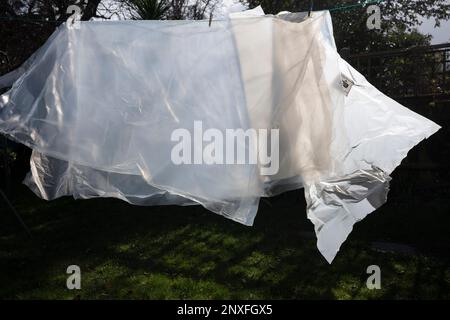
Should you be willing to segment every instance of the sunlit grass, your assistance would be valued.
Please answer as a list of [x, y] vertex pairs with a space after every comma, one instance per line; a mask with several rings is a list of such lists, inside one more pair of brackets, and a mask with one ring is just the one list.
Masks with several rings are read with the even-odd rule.
[[[262, 202], [254, 227], [246, 227], [209, 212], [199, 207], [137, 207], [112, 199], [101, 199], [77, 201], [67, 198], [49, 202], [38, 199], [25, 188], [19, 187], [20, 197], [14, 198], [14, 204], [32, 230], [33, 239], [29, 239], [9, 213], [2, 214], [0, 224], [0, 297], [11, 299], [41, 298], [46, 299], [314, 299], [363, 299], [400, 298], [413, 299], [450, 298], [450, 272], [447, 255], [449, 230], [448, 207], [434, 207], [426, 203], [404, 204], [394, 201], [358, 224], [332, 265], [328, 264], [318, 252], [314, 239], [303, 235], [313, 231], [312, 225], [306, 220], [301, 191], [270, 199], [270, 206]], [[378, 252], [371, 249], [371, 241], [404, 241], [420, 249], [418, 256]], [[82, 290], [66, 290], [66, 267], [72, 264], [80, 265], [82, 275]], [[366, 286], [366, 268], [374, 263], [382, 269], [382, 290], [369, 290]], [[439, 225], [431, 225], [435, 218], [421, 214], [431, 207], [435, 208], [434, 216], [441, 218]]]

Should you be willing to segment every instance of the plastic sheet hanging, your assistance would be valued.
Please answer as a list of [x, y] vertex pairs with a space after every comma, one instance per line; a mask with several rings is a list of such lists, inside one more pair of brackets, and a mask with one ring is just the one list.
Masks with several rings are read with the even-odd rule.
[[[77, 198], [114, 197], [139, 205], [177, 204], [182, 205], [200, 204], [212, 211], [246, 225], [253, 225], [260, 198], [303, 187], [308, 204], [307, 213], [315, 227], [320, 252], [331, 263], [353, 225], [385, 202], [391, 173], [412, 147], [438, 130], [438, 125], [400, 105], [380, 92], [338, 55], [334, 41], [330, 13], [314, 12], [310, 18], [304, 13], [286, 13], [275, 16], [263, 15], [259, 10], [246, 14], [235, 14], [224, 20], [202, 21], [125, 21], [81, 22], [79, 28], [59, 27], [46, 43], [17, 71], [0, 78], [0, 85], [12, 84], [12, 88], [0, 97], [0, 132], [33, 149], [30, 172], [24, 182], [39, 196], [48, 200], [67, 195]], [[279, 129], [279, 137], [275, 146], [279, 153], [277, 173], [271, 175], [262, 175], [260, 163], [179, 165], [172, 161], [173, 132], [181, 127], [192, 133], [196, 130], [195, 123], [201, 123], [203, 130], [214, 129], [224, 132], [228, 129]], [[203, 149], [193, 144], [192, 156]]]

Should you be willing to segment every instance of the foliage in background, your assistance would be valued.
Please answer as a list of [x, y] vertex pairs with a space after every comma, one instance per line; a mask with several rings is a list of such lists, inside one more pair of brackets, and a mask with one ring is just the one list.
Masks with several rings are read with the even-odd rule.
[[[156, 20], [161, 20], [165, 19], [174, 20], [182, 20], [186, 19], [195, 20], [203, 19], [207, 18], [207, 14], [214, 11], [214, 9], [218, 1], [216, 0], [197, 0], [193, 1], [189, 0], [116, 0], [119, 4], [123, 4], [121, 10], [125, 10], [129, 12], [129, 16], [133, 19]], [[114, 12], [118, 9], [113, 6], [107, 9], [110, 12]]]
[[383, 92], [394, 98], [404, 98], [409, 97], [414, 98], [427, 96], [445, 99], [444, 97], [450, 95], [450, 46], [443, 47], [438, 45], [437, 47], [421, 47], [409, 49], [392, 51], [387, 51], [374, 54], [365, 54], [348, 57], [349, 62], [357, 68], [362, 73], [378, 88]]
[[135, 19], [158, 20], [163, 19], [166, 17], [170, 8], [168, 1], [164, 0], [150, 0], [152, 1], [144, 0], [130, 0], [128, 4], [135, 13], [132, 17]]

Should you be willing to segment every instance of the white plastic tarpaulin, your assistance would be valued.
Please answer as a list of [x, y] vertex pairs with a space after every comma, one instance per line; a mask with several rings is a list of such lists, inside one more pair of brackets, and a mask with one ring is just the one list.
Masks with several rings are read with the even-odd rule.
[[[208, 21], [123, 21], [81, 22], [79, 28], [59, 27], [44, 45], [16, 72], [0, 78], [0, 84], [14, 81], [12, 88], [0, 97], [0, 132], [33, 149], [30, 172], [24, 182], [39, 196], [48, 200], [67, 195], [77, 198], [114, 197], [139, 205], [177, 204], [182, 205], [200, 204], [212, 211], [246, 225], [253, 225], [260, 198], [304, 187], [308, 217], [314, 224], [320, 251], [330, 263], [352, 229], [353, 225], [386, 201], [391, 172], [396, 168], [412, 147], [438, 130], [438, 125], [400, 105], [380, 92], [337, 54], [329, 11], [315, 12], [310, 18], [303, 14], [262, 15], [252, 11], [246, 14], [231, 15], [229, 19]], [[172, 135], [179, 127], [191, 132], [197, 130], [194, 123], [201, 123], [203, 130], [214, 128], [222, 133], [229, 129], [278, 129], [279, 135], [270, 148], [279, 152], [276, 174], [262, 175], [263, 166], [258, 163], [226, 164], [176, 164], [171, 157], [174, 145]], [[203, 147], [194, 144], [192, 153]]]

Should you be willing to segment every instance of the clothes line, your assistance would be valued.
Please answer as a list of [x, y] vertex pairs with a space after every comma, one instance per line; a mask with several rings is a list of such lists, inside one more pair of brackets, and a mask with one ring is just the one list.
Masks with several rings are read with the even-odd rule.
[[385, 2], [385, 0], [369, 0], [354, 4], [339, 6], [337, 6], [329, 9], [327, 10], [331, 12], [342, 11], [347, 11], [355, 9], [359, 7], [364, 7], [368, 5], [379, 4]]

